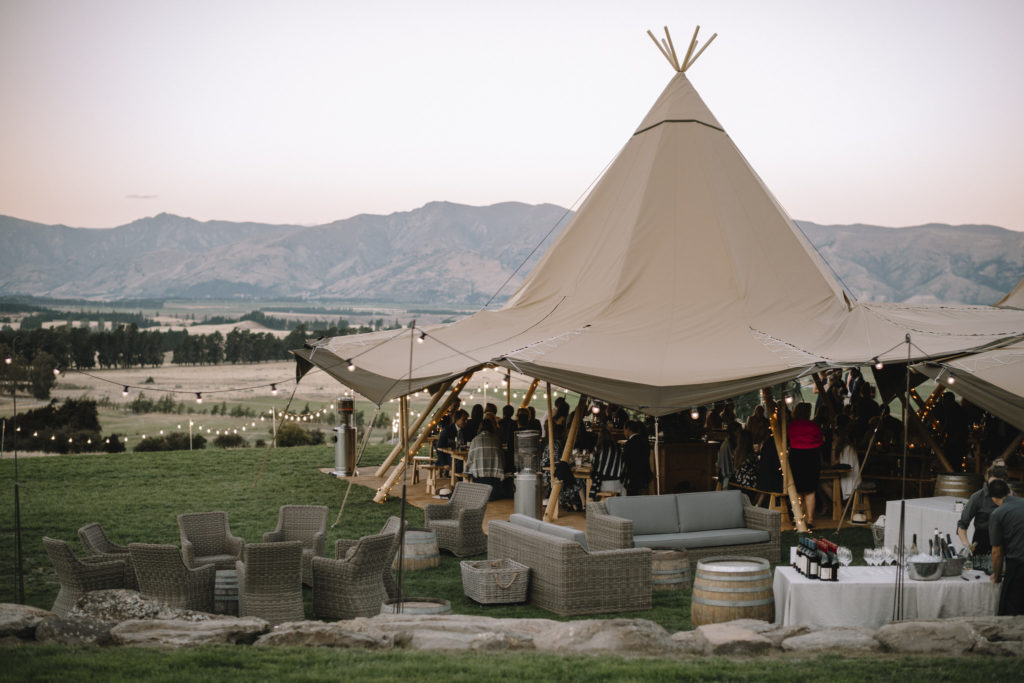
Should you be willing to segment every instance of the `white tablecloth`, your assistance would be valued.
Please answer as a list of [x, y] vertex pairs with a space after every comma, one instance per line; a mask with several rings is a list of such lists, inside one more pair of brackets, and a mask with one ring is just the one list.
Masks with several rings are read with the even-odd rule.
[[[825, 582], [804, 577], [791, 567], [776, 567], [773, 586], [775, 601], [775, 622], [785, 625], [805, 625], [813, 627], [855, 626], [877, 628], [891, 621], [895, 588], [896, 568], [892, 566], [880, 567], [842, 567], [839, 582]], [[996, 613], [999, 587], [981, 572], [972, 571], [965, 574], [976, 578], [966, 581], [959, 577], [949, 577], [934, 581], [914, 581], [907, 578], [904, 583], [903, 619], [945, 618], [957, 616], [990, 616]]]
[[[928, 539], [933, 538], [934, 530], [938, 528], [943, 539], [948, 532], [953, 541], [955, 550], [960, 551], [963, 546], [956, 534], [957, 524], [962, 514], [954, 510], [954, 503], [958, 498], [951, 496], [940, 496], [927, 498], [906, 499], [905, 546], [910, 547], [913, 534], [917, 534], [919, 552], [928, 553]], [[898, 542], [900, 511], [900, 500], [893, 500], [886, 503], [884, 544], [888, 547], [894, 547]], [[973, 521], [968, 529], [968, 539], [973, 537]], [[965, 504], [968, 499], [960, 498]]]

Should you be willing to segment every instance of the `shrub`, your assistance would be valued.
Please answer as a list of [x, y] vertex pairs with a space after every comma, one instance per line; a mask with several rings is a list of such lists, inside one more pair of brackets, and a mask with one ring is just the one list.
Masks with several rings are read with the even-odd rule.
[[248, 445], [246, 440], [241, 435], [235, 434], [220, 434], [213, 441], [213, 446], [220, 448], [238, 448], [245, 447]]

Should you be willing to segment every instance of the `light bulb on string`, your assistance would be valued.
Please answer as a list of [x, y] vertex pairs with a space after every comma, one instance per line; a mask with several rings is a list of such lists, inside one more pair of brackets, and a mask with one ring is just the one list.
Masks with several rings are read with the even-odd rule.
[[946, 381], [948, 385], [953, 385], [955, 382], [955, 378], [951, 372], [950, 372], [947, 377]]
[[421, 331], [421, 332], [416, 342], [421, 344], [425, 341], [426, 337], [426, 333]]
[[201, 392], [197, 392], [196, 395], [196, 403], [200, 405], [203, 401], [202, 397]]
[[697, 407], [693, 407], [690, 412], [690, 416], [692, 420], [696, 420], [695, 421], [699, 419], [699, 411]]
[[61, 374], [61, 370], [59, 367], [55, 367], [54, 369], [53, 367], [53, 373], [55, 377], [59, 376]]
[[882, 361], [877, 357], [875, 357], [871, 360], [873, 360], [873, 365], [874, 369], [879, 370], [883, 369], [884, 365]]
[[784, 401], [787, 405], [791, 405], [793, 403], [794, 399], [793, 395], [785, 394], [784, 397]]
[[271, 392], [273, 396], [277, 396], [278, 394], [278, 390], [276, 386], [276, 384], [271, 384]]
[[123, 385], [122, 395], [123, 397], [127, 397], [129, 393], [129, 388], [126, 384], [124, 387]]
[[346, 361], [347, 363], [347, 370], [351, 372], [355, 370], [355, 365], [351, 358]]

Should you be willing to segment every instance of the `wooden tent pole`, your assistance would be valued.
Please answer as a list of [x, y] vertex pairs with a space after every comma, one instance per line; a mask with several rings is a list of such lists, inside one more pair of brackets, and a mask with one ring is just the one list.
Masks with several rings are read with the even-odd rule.
[[[586, 396], [581, 394], [573, 415], [573, 420], [563, 450], [560, 461], [566, 463], [570, 461], [573, 448], [581, 424], [582, 412], [586, 402]], [[559, 496], [562, 488], [562, 481], [554, 476], [554, 463], [552, 459], [552, 467], [551, 490], [544, 516], [544, 521], [551, 522], [557, 509]], [[553, 446], [549, 448], [549, 453], [553, 451]], [[553, 444], [553, 434], [551, 438]]]
[[697, 43], [697, 37], [700, 29], [700, 25], [697, 25], [691, 39], [690, 44], [687, 51], [682, 64], [683, 70], [685, 70], [685, 65], [688, 63]]
[[946, 472], [954, 472], [953, 468], [947, 459], [941, 447], [932, 434], [930, 428], [911, 410], [907, 410], [908, 416], [912, 424], [916, 427], [928, 446], [935, 454], [944, 468]]
[[717, 36], [717, 33], [714, 33], [699, 51], [690, 59], [688, 63], [684, 64], [682, 70], [685, 72], [701, 55]]
[[[441, 389], [432, 396], [431, 401], [413, 426], [411, 432], [413, 435], [420, 428], [427, 416], [451, 385], [450, 381], [441, 385]], [[400, 438], [394, 449], [374, 473], [374, 477], [383, 477], [395, 459], [403, 448], [402, 439]]]
[[[520, 405], [520, 408], [527, 408], [529, 405], [532, 399], [536, 389], [539, 385], [540, 381], [539, 379], [534, 379], [526, 392]], [[549, 402], [549, 410], [550, 408], [550, 400]]]
[[[410, 451], [414, 452], [418, 451], [429, 432], [454, 401], [473, 373], [466, 373], [458, 382], [453, 389], [451, 394], [442, 406], [435, 411], [434, 417], [427, 429], [424, 429]], [[404, 471], [406, 459], [402, 458], [391, 472], [385, 481], [375, 494], [373, 500], [378, 503], [383, 503], [386, 499], [392, 488]]]
[[772, 416], [772, 429], [783, 475], [783, 484], [789, 498], [793, 512], [793, 521], [797, 531], [801, 533], [806, 533], [807, 529], [802, 501], [796, 489], [789, 463], [789, 454], [787, 433], [788, 425], [788, 413], [783, 402], [776, 402], [776, 410]]
[[511, 385], [511, 371], [507, 369], [506, 376], [506, 405], [511, 405], [512, 390]]
[[669, 31], [668, 26], [664, 26], [664, 29], [667, 40], [668, 46], [669, 51], [675, 64], [675, 70], [680, 72], [681, 68], [671, 35]]
[[1024, 439], [1024, 431], [1020, 431], [1017, 435], [1009, 444], [999, 457], [1004, 460], [1010, 457]]

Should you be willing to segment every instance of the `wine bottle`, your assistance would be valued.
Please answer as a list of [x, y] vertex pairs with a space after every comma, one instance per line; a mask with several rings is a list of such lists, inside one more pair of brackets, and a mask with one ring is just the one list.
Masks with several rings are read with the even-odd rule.
[[934, 554], [937, 556], [941, 556], [940, 537], [939, 532], [937, 526], [933, 531], [934, 543]]
[[834, 543], [830, 543], [830, 559], [832, 566], [831, 581], [837, 582], [839, 578], [839, 569], [842, 563], [839, 560], [837, 554], [838, 546]]
[[948, 558], [948, 548], [947, 544], [945, 540], [940, 538], [939, 541], [941, 546], [939, 554], [941, 558], [946, 559]]
[[949, 557], [953, 559], [956, 555], [953, 542], [950, 535], [947, 531], [946, 537], [947, 541], [947, 545], [949, 549]]
[[917, 542], [917, 536], [915, 532], [912, 537], [912, 544], [910, 550], [911, 556], [917, 555], [919, 552]]
[[820, 565], [819, 559], [816, 546], [812, 540], [812, 547], [809, 547], [809, 557], [808, 578], [816, 579], [819, 577]]
[[933, 541], [930, 537], [928, 540], [929, 548], [928, 555], [931, 556], [935, 554], [933, 545]]

